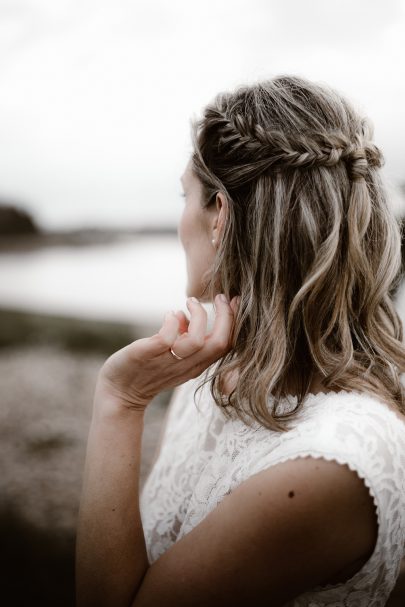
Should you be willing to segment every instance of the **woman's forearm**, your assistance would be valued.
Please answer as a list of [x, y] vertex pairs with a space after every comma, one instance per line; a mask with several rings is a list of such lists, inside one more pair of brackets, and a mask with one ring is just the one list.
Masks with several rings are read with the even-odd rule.
[[[222, 293], [216, 297], [216, 315], [212, 331], [207, 336], [207, 312], [200, 303], [192, 298], [186, 301], [191, 315], [189, 321], [182, 312], [177, 315], [173, 311], [166, 314], [160, 331], [148, 338], [138, 339], [109, 356], [102, 366], [97, 379], [92, 422], [89, 434], [77, 534], [76, 574], [78, 607], [128, 607], [132, 605], [145, 575], [149, 568], [139, 508], [139, 484], [142, 434], [144, 425], [144, 412], [151, 400], [163, 390], [177, 386], [197, 376], [232, 349], [231, 339], [235, 312], [238, 300], [234, 297], [230, 303]], [[173, 356], [172, 348], [178, 348], [178, 355]]]
[[113, 607], [129, 607], [148, 566], [148, 562], [139, 508], [139, 483], [142, 435], [144, 424], [144, 413], [114, 406], [108, 413], [95, 412], [90, 428], [78, 525], [76, 552], [77, 607]]

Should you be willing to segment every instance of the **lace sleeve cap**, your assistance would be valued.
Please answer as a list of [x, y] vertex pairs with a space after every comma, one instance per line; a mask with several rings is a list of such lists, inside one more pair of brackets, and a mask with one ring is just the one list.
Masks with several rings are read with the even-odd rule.
[[347, 395], [343, 400], [338, 393], [332, 395], [315, 408], [309, 407], [309, 412], [293, 429], [284, 434], [278, 446], [271, 454], [267, 464], [273, 465], [301, 457], [321, 458], [347, 466], [359, 476], [367, 487], [376, 507], [379, 532], [374, 558], [378, 554], [379, 558], [396, 568], [400, 560], [405, 554], [405, 426], [397, 415], [377, 400], [362, 394]]

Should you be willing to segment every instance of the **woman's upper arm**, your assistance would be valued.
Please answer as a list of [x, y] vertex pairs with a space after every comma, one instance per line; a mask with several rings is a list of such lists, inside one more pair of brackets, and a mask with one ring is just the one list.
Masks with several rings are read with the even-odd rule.
[[224, 498], [214, 510], [196, 527], [167, 550], [147, 571], [133, 603], [133, 607], [179, 607], [259, 605], [280, 605], [317, 585], [323, 585], [352, 563], [370, 557], [376, 541], [377, 523], [373, 501], [362, 480], [346, 466], [321, 459], [305, 457], [278, 464], [250, 477]]

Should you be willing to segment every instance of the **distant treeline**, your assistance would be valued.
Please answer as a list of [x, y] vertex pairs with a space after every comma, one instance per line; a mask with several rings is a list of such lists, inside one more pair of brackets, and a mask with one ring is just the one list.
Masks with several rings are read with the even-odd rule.
[[31, 215], [24, 209], [13, 204], [9, 204], [0, 202], [0, 236], [27, 235], [39, 234], [39, 229]]
[[112, 228], [85, 228], [61, 230], [45, 230], [40, 227], [30, 213], [20, 205], [0, 200], [0, 250], [19, 248], [36, 248], [40, 246], [55, 246], [59, 245], [70, 246], [77, 246], [99, 244], [107, 244], [126, 236], [176, 235], [177, 231], [176, 225]]

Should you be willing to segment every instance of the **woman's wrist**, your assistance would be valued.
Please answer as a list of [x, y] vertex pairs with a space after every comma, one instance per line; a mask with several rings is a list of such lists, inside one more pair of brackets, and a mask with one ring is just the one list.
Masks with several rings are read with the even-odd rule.
[[144, 425], [144, 411], [131, 410], [117, 403], [102, 403], [101, 406], [96, 405], [93, 409], [92, 420], [92, 424], [107, 424], [111, 426], [115, 424], [125, 423], [128, 424], [136, 423]]
[[105, 418], [136, 417], [143, 418], [146, 407], [151, 402], [152, 398], [143, 397], [135, 398], [132, 394], [130, 399], [120, 390], [99, 378], [96, 385], [93, 403], [93, 417], [97, 417], [98, 419]]
[[137, 419], [143, 421], [146, 407], [150, 401], [145, 401], [137, 403], [133, 402], [129, 403], [124, 397], [110, 392], [96, 390], [93, 403], [93, 421], [108, 421]]

